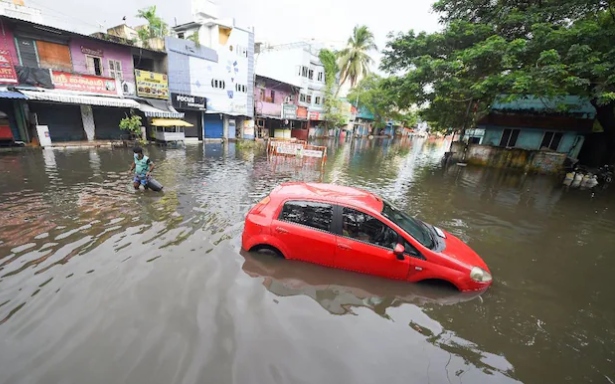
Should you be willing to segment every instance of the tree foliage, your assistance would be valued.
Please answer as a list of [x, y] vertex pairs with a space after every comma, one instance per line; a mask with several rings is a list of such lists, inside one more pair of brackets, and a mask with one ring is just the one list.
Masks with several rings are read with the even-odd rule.
[[134, 113], [131, 109], [130, 117], [127, 113], [126, 117], [121, 119], [119, 125], [119, 129], [128, 131], [132, 135], [138, 137], [141, 135], [142, 118]]
[[495, 98], [503, 94], [510, 100], [532, 95], [546, 99], [567, 95], [576, 95], [590, 100], [597, 110], [597, 116], [611, 144], [615, 146], [615, 14], [615, 9], [606, 0], [501, 0], [497, 1], [479, 0], [440, 0], [432, 7], [440, 16], [443, 30], [435, 33], [416, 33], [412, 31], [391, 36], [384, 53], [383, 68], [399, 75], [396, 83], [401, 101], [426, 105], [427, 121], [434, 121], [437, 125], [458, 128], [464, 126], [473, 113], [475, 108], [479, 117], [486, 112]]
[[358, 25], [354, 27], [352, 34], [347, 41], [347, 46], [338, 53], [338, 64], [340, 71], [340, 85], [349, 80], [351, 88], [364, 76], [370, 73], [370, 66], [373, 62], [369, 52], [373, 50], [377, 50], [373, 33], [366, 25]]
[[341, 102], [336, 95], [338, 85], [336, 80], [339, 69], [336, 60], [336, 54], [328, 49], [322, 49], [319, 53], [319, 58], [323, 65], [325, 70], [325, 87], [323, 105], [327, 128], [330, 126], [335, 127], [339, 127], [345, 124], [346, 121], [344, 116], [341, 112], [342, 105]]
[[370, 74], [359, 82], [359, 84], [351, 90], [347, 97], [348, 101], [352, 103], [358, 108], [364, 108], [374, 115], [374, 123], [377, 128], [384, 127], [389, 120], [399, 121], [403, 126], [412, 127], [417, 123], [417, 117], [415, 113], [403, 112], [398, 106], [398, 102], [399, 98], [396, 92], [396, 88], [392, 86], [393, 80], [390, 78], [384, 78], [374, 74]]
[[169, 31], [168, 26], [161, 17], [156, 14], [157, 10], [155, 5], [149, 7], [138, 10], [136, 17], [146, 20], [149, 26], [145, 29], [138, 30], [139, 37], [143, 42], [151, 38], [159, 37], [163, 37], [167, 36]]

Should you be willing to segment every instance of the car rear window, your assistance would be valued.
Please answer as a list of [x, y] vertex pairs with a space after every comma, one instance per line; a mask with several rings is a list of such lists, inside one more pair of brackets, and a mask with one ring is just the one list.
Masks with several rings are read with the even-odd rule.
[[290, 222], [310, 227], [316, 229], [330, 232], [332, 227], [333, 210], [333, 206], [329, 204], [303, 201], [289, 201], [284, 204], [279, 220]]

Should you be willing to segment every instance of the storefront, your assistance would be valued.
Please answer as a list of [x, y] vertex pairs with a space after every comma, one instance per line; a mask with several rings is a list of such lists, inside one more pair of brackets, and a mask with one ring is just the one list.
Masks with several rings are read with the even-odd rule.
[[123, 134], [119, 127], [119, 122], [131, 108], [138, 108], [139, 104], [134, 100], [100, 96], [87, 96], [67, 91], [45, 90], [20, 90], [28, 99], [28, 110], [34, 117], [33, 125], [43, 125], [48, 127], [50, 137], [52, 142], [118, 139]]
[[22, 106], [26, 98], [26, 96], [18, 92], [10, 91], [3, 87], [4, 88], [0, 88], [0, 145], [10, 144], [21, 141], [24, 142], [29, 142], [26, 130], [27, 130]]
[[184, 120], [193, 126], [191, 127], [185, 127], [185, 135], [187, 139], [196, 139], [200, 141], [203, 140], [203, 114], [207, 108], [206, 98], [197, 96], [180, 94], [176, 93], [171, 93], [171, 102], [174, 109], [184, 113]]

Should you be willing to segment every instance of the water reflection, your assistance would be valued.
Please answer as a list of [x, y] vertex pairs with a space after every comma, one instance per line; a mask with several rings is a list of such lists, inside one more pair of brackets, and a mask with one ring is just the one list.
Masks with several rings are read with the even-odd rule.
[[[325, 169], [298, 168], [292, 161], [270, 161], [260, 152], [235, 148], [232, 143], [193, 145], [177, 149], [146, 148], [157, 165], [155, 176], [165, 187], [164, 193], [134, 192], [127, 171], [133, 156], [129, 150], [51, 150], [0, 154], [0, 369], [8, 382], [40, 382], [55, 376], [78, 382], [95, 382], [90, 370], [103, 372], [106, 382], [204, 382], [294, 382], [318, 372], [319, 382], [407, 382], [409, 377], [418, 382], [581, 382], [615, 380], [612, 372], [615, 311], [615, 294], [609, 284], [615, 246], [615, 196], [608, 190], [594, 196], [586, 191], [564, 189], [558, 179], [483, 168], [440, 167], [440, 160], [450, 142], [411, 138], [402, 140], [324, 140], [329, 156]], [[409, 212], [464, 239], [484, 257], [495, 276], [495, 285], [481, 297], [470, 297], [428, 286], [399, 283], [296, 263], [254, 258], [238, 252], [243, 218], [248, 208], [281, 182], [292, 180], [336, 182], [375, 191]]]

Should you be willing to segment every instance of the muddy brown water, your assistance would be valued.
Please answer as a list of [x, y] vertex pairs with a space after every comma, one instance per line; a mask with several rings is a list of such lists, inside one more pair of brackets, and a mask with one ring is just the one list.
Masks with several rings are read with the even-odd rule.
[[[563, 189], [557, 179], [479, 168], [442, 167], [439, 161], [448, 143], [417, 139], [401, 142], [381, 141], [331, 142], [324, 174], [312, 169], [298, 169], [286, 162], [270, 162], [258, 152], [220, 144], [190, 145], [185, 149], [146, 149], [158, 166], [154, 176], [165, 185], [164, 194], [133, 192], [127, 172], [133, 154], [126, 150], [78, 150], [0, 153], [0, 383], [381, 383], [613, 383], [615, 379], [615, 285], [615, 198], [612, 191], [596, 192]], [[412, 214], [452, 231], [480, 253], [494, 273], [495, 284], [483, 295], [464, 295], [439, 286], [396, 282], [240, 252], [241, 223], [248, 208], [280, 182], [290, 180], [320, 180], [367, 188], [391, 199]]]

